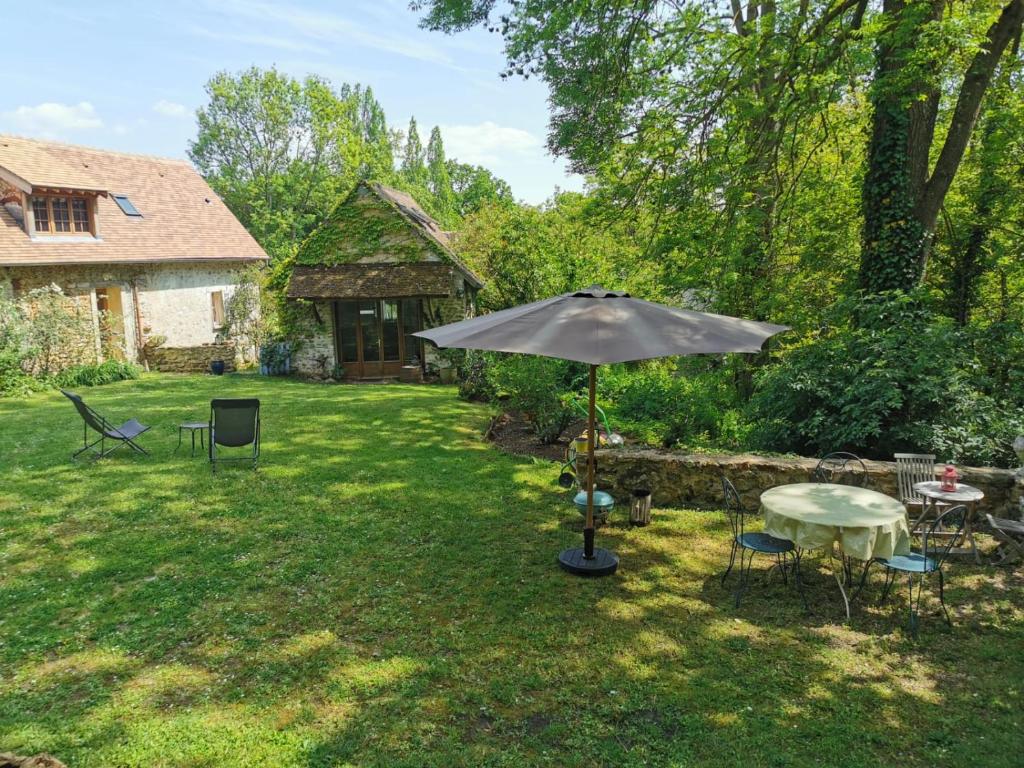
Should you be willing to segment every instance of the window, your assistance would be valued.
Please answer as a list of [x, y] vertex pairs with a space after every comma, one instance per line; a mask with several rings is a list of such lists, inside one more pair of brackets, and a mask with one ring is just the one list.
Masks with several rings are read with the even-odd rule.
[[67, 233], [71, 231], [69, 206], [67, 198], [51, 198], [50, 205], [53, 217], [53, 230], [58, 233]]
[[125, 215], [132, 217], [142, 217], [141, 213], [125, 195], [118, 195], [114, 194], [113, 199]]
[[32, 206], [35, 222], [35, 230], [38, 232], [50, 232], [50, 220], [48, 202], [46, 198], [33, 197], [32, 202]]
[[213, 291], [211, 294], [211, 302], [213, 326], [214, 329], [221, 329], [224, 325], [225, 319], [225, 315], [223, 295], [223, 291]]
[[91, 227], [88, 201], [84, 197], [37, 196], [32, 198], [31, 203], [35, 223], [34, 228], [37, 233], [62, 235], [67, 234], [90, 234]]
[[83, 198], [71, 198], [71, 206], [73, 231], [76, 233], [86, 233], [90, 232], [88, 206], [87, 201]]

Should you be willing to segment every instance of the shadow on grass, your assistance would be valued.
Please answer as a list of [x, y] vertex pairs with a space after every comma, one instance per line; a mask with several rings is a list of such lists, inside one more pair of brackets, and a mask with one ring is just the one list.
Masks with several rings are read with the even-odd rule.
[[[827, 570], [810, 578], [808, 616], [791, 586], [762, 582], [758, 567], [740, 610], [718, 580], [729, 554], [726, 518], [715, 513], [658, 510], [650, 528], [629, 529], [619, 516], [597, 536], [623, 558], [619, 575], [600, 581], [579, 580], [557, 570], [556, 554], [579, 541], [580, 517], [554, 482], [558, 467], [499, 454], [478, 442], [487, 411], [456, 401], [450, 389], [403, 386], [325, 386], [243, 377], [158, 377], [87, 391], [87, 402], [113, 418], [135, 416], [155, 426], [145, 443], [155, 454], [76, 466], [67, 460], [79, 424], [59, 395], [36, 395], [23, 404], [0, 402], [0, 417], [15, 430], [14, 449], [0, 458], [0, 600], [5, 607], [0, 644], [0, 742], [12, 749], [55, 752], [74, 765], [716, 765], [874, 765], [894, 758], [907, 765], [957, 765], [983, 753], [996, 765], [1010, 765], [1023, 671], [1009, 650], [1022, 644], [1020, 581], [1010, 573], [956, 564], [947, 600], [961, 610], [954, 630], [927, 616], [919, 643], [906, 640], [900, 615], [865, 604], [845, 626], [838, 594]], [[204, 460], [173, 453], [177, 422], [202, 416], [210, 397], [251, 395], [263, 399], [264, 455], [259, 472], [238, 468], [212, 477]]]

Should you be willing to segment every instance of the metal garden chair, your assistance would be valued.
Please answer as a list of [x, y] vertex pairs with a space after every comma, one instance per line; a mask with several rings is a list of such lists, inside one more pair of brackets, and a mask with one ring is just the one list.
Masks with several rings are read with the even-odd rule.
[[[217, 463], [225, 461], [251, 461], [255, 471], [260, 453], [260, 400], [253, 399], [215, 399], [211, 401], [208, 450], [212, 471], [216, 472]], [[218, 455], [217, 446], [235, 448], [252, 444], [252, 454], [236, 457], [222, 457]]]
[[[729, 479], [723, 476], [722, 483], [725, 502], [725, 510], [729, 518], [732, 534], [730, 557], [729, 565], [721, 579], [723, 586], [733, 567], [738, 553], [740, 558], [740, 581], [735, 594], [735, 606], [738, 608], [749, 581], [749, 575], [754, 555], [760, 553], [775, 557], [775, 563], [772, 567], [778, 567], [783, 576], [784, 582], [788, 584], [787, 569], [787, 559], [790, 554], [793, 558], [794, 576], [803, 597], [799, 568], [799, 552], [792, 541], [777, 538], [766, 533], [745, 531], [746, 513], [735, 487]], [[744, 557], [748, 558], [744, 566]]]
[[864, 488], [867, 483], [867, 470], [863, 461], [854, 454], [846, 452], [833, 452], [820, 459], [812, 475], [812, 482], [839, 484]]
[[[921, 551], [903, 555], [895, 555], [889, 558], [877, 558], [873, 561], [882, 565], [887, 569], [885, 587], [879, 604], [884, 603], [895, 580], [900, 573], [906, 573], [908, 578], [910, 623], [911, 634], [916, 638], [919, 620], [918, 613], [925, 580], [932, 573], [938, 573], [940, 602], [947, 625], [952, 625], [944, 600], [944, 579], [942, 567], [963, 531], [968, 511], [964, 504], [946, 509], [929, 527], [923, 534]], [[916, 601], [914, 597], [914, 580], [915, 574], [918, 578]], [[935, 539], [941, 539], [944, 543], [937, 545]]]
[[[71, 458], [76, 458], [85, 451], [92, 453], [96, 459], [103, 458], [119, 448], [127, 445], [140, 454], [149, 455], [147, 451], [134, 441], [151, 428], [132, 418], [119, 426], [116, 426], [84, 403], [80, 395], [64, 390], [60, 391], [73, 403], [83, 421], [83, 447], [73, 454]], [[100, 436], [90, 443], [88, 439], [90, 428]], [[114, 444], [107, 449], [106, 441], [110, 441]], [[100, 447], [98, 451], [94, 448], [98, 443]]]

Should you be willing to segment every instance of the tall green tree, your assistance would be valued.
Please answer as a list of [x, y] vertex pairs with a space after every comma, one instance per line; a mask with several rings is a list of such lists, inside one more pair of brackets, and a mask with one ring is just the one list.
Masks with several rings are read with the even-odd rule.
[[383, 108], [376, 99], [371, 88], [362, 89], [357, 85], [354, 90], [358, 103], [359, 121], [365, 147], [363, 163], [360, 172], [360, 178], [387, 182], [394, 178], [395, 166], [391, 138]]
[[793, 191], [792, 178], [821, 147], [822, 141], [793, 141], [807, 125], [825, 135], [830, 130], [821, 117], [842, 95], [843, 54], [863, 23], [867, 0], [847, 0], [822, 4], [787, 2], [720, 3], [601, 0], [543, 0], [514, 4], [494, 21], [496, 2], [436, 0], [419, 4], [425, 26], [450, 32], [487, 22], [503, 33], [508, 64], [505, 75], [541, 76], [549, 86], [552, 112], [549, 147], [568, 157], [575, 171], [613, 176], [622, 206], [652, 205], [664, 212], [666, 227], [699, 217], [712, 220], [717, 232], [708, 238], [726, 280], [715, 293], [716, 306], [755, 317], [769, 317], [786, 285], [779, 280], [777, 230]]
[[457, 219], [456, 215], [454, 195], [445, 155], [442, 136], [439, 127], [435, 126], [431, 132], [426, 151], [427, 186], [433, 198], [433, 206], [442, 223], [449, 226], [453, 225]]
[[198, 134], [188, 147], [191, 159], [239, 219], [275, 259], [287, 255], [350, 187], [361, 177], [391, 165], [375, 134], [384, 123], [383, 112], [370, 93], [355, 86], [336, 89], [326, 80], [313, 76], [300, 81], [271, 68], [266, 70], [253, 67], [237, 74], [218, 73], [206, 84], [208, 103], [198, 110]]
[[447, 169], [453, 192], [455, 211], [459, 217], [465, 217], [477, 211], [485, 205], [491, 203], [497, 203], [507, 205], [512, 204], [514, 200], [511, 189], [507, 182], [496, 176], [483, 166], [461, 163], [453, 159], [447, 161]]
[[400, 168], [402, 176], [405, 182], [415, 188], [425, 187], [427, 182], [426, 159], [425, 153], [415, 118], [411, 116], [405, 138]]
[[1024, 1], [948, 3], [943, 0], [884, 0], [878, 24], [880, 28], [871, 94], [872, 125], [863, 190], [864, 229], [859, 284], [869, 294], [914, 288], [920, 283], [931, 251], [938, 217], [977, 124], [982, 105], [1000, 61], [1024, 24]]

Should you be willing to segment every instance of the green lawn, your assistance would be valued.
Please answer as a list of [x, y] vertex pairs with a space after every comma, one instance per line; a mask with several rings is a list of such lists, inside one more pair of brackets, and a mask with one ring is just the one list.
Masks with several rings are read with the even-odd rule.
[[[861, 606], [845, 626], [838, 592], [825, 569], [810, 574], [811, 614], [805, 615], [792, 588], [756, 581], [739, 611], [717, 579], [727, 558], [727, 521], [718, 513], [657, 509], [651, 527], [632, 531], [618, 520], [598, 534], [623, 557], [619, 575], [595, 582], [567, 576], [554, 563], [558, 550], [579, 540], [579, 519], [555, 481], [558, 467], [500, 453], [480, 441], [488, 411], [457, 400], [453, 388], [419, 386], [324, 386], [252, 377], [150, 377], [82, 392], [89, 403], [112, 418], [136, 416], [155, 428], [141, 440], [154, 454], [148, 458], [123, 452], [96, 464], [68, 460], [82, 435], [77, 415], [57, 392], [0, 404], [0, 751], [51, 752], [72, 766], [716, 766], [1019, 766], [1024, 722], [1024, 601], [1019, 574], [958, 563], [950, 571], [954, 630], [927, 614], [918, 643], [902, 630], [904, 594], [887, 607]], [[257, 474], [238, 465], [213, 478], [203, 458], [173, 453], [177, 422], [204, 416], [212, 395], [261, 397], [265, 454]]]

